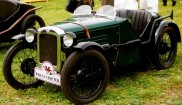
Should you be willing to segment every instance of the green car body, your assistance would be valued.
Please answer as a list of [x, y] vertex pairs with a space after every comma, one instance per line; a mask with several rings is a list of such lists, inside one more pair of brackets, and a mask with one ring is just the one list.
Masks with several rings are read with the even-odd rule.
[[[78, 18], [79, 24], [74, 24], [77, 22], [75, 18], [73, 21], [58, 22], [53, 25], [53, 26], [61, 29], [65, 31], [65, 33], [70, 32], [74, 33], [76, 36], [76, 41], [75, 46], [80, 43], [83, 42], [94, 42], [100, 45], [101, 46], [107, 44], [112, 45], [121, 44], [125, 43], [129, 41], [134, 41], [138, 39], [140, 39], [139, 38], [134, 31], [128, 19], [120, 18], [115, 19], [95, 18], [90, 18], [86, 17], [88, 18], [82, 18], [81, 22]], [[64, 49], [64, 45], [61, 42], [63, 35], [57, 35], [53, 32], [50, 32], [49, 35], [56, 38], [57, 41], [52, 40], [48, 39], [40, 38], [40, 36], [44, 37], [44, 32], [41, 32], [38, 36], [38, 48], [39, 62], [41, 63], [44, 61], [50, 61], [50, 59], [46, 59], [46, 56], [50, 56], [51, 55], [51, 51], [54, 47], [51, 46], [58, 46], [54, 48], [58, 50], [52, 52], [54, 52], [55, 53], [53, 58], [58, 58], [56, 59], [55, 59], [57, 63], [58, 64], [54, 63], [58, 67], [57, 70], [61, 70], [61, 63], [59, 62], [63, 62], [68, 55], [62, 50], [60, 49]], [[130, 49], [124, 48], [127, 50], [121, 50], [119, 56], [118, 55], [116, 50], [116, 52], [112, 49], [108, 49], [105, 53], [106, 57], [108, 58], [111, 65], [115, 66], [119, 66], [128, 64], [133, 63], [139, 61], [139, 50], [138, 48]], [[83, 26], [87, 27], [89, 31], [90, 35], [90, 38], [87, 38], [86, 33], [83, 27]], [[41, 43], [43, 44], [41, 46], [40, 41], [40, 40], [44, 40], [42, 39], [50, 41], [51, 43], [55, 42], [55, 45], [50, 45], [50, 43], [46, 41]], [[42, 49], [42, 46], [46, 46], [46, 49]], [[74, 45], [73, 48], [74, 50]]]

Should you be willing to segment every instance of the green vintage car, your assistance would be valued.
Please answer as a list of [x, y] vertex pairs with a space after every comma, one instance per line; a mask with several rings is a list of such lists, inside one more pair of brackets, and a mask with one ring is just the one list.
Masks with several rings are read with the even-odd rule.
[[111, 6], [106, 5], [100, 8], [96, 11], [92, 11], [90, 6], [83, 5], [77, 8], [71, 18], [62, 22], [57, 22], [49, 26], [40, 28], [36, 30], [32, 28], [26, 30], [25, 37], [26, 41], [22, 41], [16, 44], [9, 49], [5, 57], [3, 65], [3, 71], [5, 78], [9, 85], [16, 89], [25, 89], [35, 87], [37, 87], [43, 83], [43, 81], [60, 86], [61, 86], [63, 92], [68, 99], [75, 104], [87, 104], [99, 98], [105, 90], [109, 80], [110, 74], [113, 68], [135, 63], [145, 60], [150, 60], [151, 64], [157, 69], [165, 69], [171, 67], [175, 60], [177, 52], [177, 43], [181, 41], [180, 31], [177, 25], [172, 20], [163, 20], [169, 17], [173, 18], [173, 11], [170, 15], [161, 17], [159, 14], [141, 10], [116, 10]]

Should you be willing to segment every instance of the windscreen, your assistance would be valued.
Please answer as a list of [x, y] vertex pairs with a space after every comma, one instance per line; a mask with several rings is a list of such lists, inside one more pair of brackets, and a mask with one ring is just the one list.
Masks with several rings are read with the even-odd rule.
[[96, 15], [103, 16], [111, 17], [115, 17], [116, 15], [116, 10], [113, 6], [107, 5], [105, 5], [101, 7], [97, 10]]
[[92, 8], [88, 5], [83, 5], [79, 6], [74, 12], [73, 15], [87, 15], [91, 14]]

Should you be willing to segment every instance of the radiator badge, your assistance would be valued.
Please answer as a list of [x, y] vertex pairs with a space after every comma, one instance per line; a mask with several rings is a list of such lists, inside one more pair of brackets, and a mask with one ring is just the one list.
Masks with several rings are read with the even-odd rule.
[[54, 75], [55, 74], [54, 69], [51, 63], [47, 61], [45, 61], [44, 63], [43, 61], [42, 68], [41, 66], [42, 70], [43, 70], [49, 75]]

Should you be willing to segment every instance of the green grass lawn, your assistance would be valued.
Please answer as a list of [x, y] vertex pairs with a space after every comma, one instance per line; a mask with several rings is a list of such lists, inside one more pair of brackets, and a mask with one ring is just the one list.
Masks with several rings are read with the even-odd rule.
[[[138, 68], [134, 68], [138, 72], [121, 72], [121, 75], [113, 76], [108, 86], [102, 97], [90, 104], [91, 105], [182, 105], [182, 45], [180, 42], [178, 45], [178, 51], [176, 60], [174, 64], [170, 69], [157, 71], [158, 70], [151, 70], [143, 71]], [[1, 70], [0, 75], [0, 105], [58, 105], [62, 105], [73, 104], [67, 100], [61, 90], [61, 88], [47, 83], [44, 83], [41, 87], [33, 89], [23, 90], [15, 90], [9, 86], [6, 81], [5, 81]], [[55, 22], [62, 21], [69, 17], [71, 14], [65, 11], [66, 0], [49, 0], [49, 2], [44, 2], [32, 3], [32, 5], [39, 6], [43, 6], [43, 8], [36, 13], [41, 16], [45, 21], [47, 25], [49, 25]], [[179, 1], [177, 1], [177, 5], [174, 7], [171, 6], [171, 2], [172, 1], [168, 0], [168, 7], [163, 7], [161, 2], [159, 2], [159, 14], [163, 15], [168, 15], [173, 8], [174, 12], [174, 20], [179, 26], [181, 33], [182, 31], [182, 3]], [[6, 44], [2, 44], [0, 47], [0, 69], [2, 69], [3, 58], [6, 52], [9, 47], [10, 46]], [[94, 10], [100, 6], [100, 0], [95, 0], [95, 4]]]

